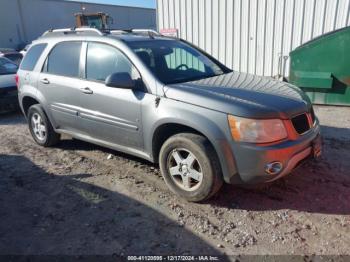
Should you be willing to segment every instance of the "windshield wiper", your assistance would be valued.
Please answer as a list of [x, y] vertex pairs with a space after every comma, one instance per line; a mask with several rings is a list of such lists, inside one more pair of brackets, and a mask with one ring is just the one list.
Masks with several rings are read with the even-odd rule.
[[168, 83], [166, 84], [171, 84], [182, 83], [194, 81], [204, 79], [213, 77], [225, 74], [225, 72], [222, 73], [209, 75], [196, 76], [196, 77], [189, 78], [183, 79], [185, 78], [179, 79], [175, 79], [175, 80]]

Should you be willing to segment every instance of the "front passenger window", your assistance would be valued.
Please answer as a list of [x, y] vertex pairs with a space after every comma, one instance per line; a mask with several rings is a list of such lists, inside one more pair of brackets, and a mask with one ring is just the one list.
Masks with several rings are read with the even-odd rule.
[[89, 80], [105, 81], [106, 78], [113, 73], [129, 73], [134, 80], [138, 79], [139, 75], [136, 69], [125, 55], [115, 48], [111, 46], [105, 44], [95, 43], [89, 43], [88, 46], [86, 64], [86, 78]]

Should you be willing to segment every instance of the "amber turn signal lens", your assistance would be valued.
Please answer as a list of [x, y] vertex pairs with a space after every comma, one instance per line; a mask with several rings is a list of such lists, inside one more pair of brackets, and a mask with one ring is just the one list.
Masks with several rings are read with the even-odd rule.
[[231, 132], [232, 138], [235, 140], [239, 141], [240, 139], [240, 133], [237, 127], [237, 123], [235, 119], [232, 115], [229, 115], [228, 118], [229, 125]]

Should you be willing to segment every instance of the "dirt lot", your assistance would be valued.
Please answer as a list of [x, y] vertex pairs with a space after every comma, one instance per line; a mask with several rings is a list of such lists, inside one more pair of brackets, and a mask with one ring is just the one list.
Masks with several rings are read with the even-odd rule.
[[350, 254], [350, 108], [334, 107], [316, 107], [316, 113], [321, 120], [324, 139], [324, 153], [320, 161], [308, 163], [286, 178], [264, 189], [244, 189], [228, 185], [213, 199], [203, 204], [188, 203], [178, 198], [168, 191], [159, 172], [158, 167], [137, 158], [75, 140], [66, 137], [56, 148], [42, 148], [36, 145], [31, 138], [23, 117], [18, 114], [0, 115], [0, 254], [101, 254], [132, 255], [171, 254], [175, 255], [192, 254], [324, 254], [329, 255]]

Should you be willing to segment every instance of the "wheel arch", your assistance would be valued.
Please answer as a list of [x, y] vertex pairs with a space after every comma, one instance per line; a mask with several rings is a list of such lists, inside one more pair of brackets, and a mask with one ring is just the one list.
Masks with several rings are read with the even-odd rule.
[[[187, 125], [174, 122], [168, 122], [166, 123], [161, 124], [154, 130], [152, 138], [152, 157], [154, 161], [154, 162], [158, 163], [158, 159], [160, 150], [165, 141], [172, 136], [173, 136], [180, 133], [192, 133], [201, 135], [205, 137], [210, 141], [203, 133], [196, 129]], [[210, 142], [213, 147], [214, 148], [213, 144]]]
[[26, 95], [22, 97], [21, 105], [22, 109], [25, 116], [26, 117], [27, 117], [29, 108], [33, 105], [36, 104], [40, 104], [40, 101], [37, 99], [31, 96], [27, 95]]
[[191, 120], [179, 119], [171, 117], [160, 120], [151, 131], [148, 137], [151, 139], [146, 139], [146, 151], [148, 149], [151, 153], [151, 161], [157, 163], [159, 162], [159, 154], [161, 147], [166, 140], [173, 135], [183, 132], [187, 132], [199, 134], [207, 138], [214, 150], [214, 151], [219, 159], [223, 175], [224, 180], [228, 183], [237, 172], [234, 155], [230, 146], [227, 142], [225, 135], [220, 127], [216, 125], [216, 123], [203, 116], [195, 121], [193, 118]]
[[25, 117], [27, 117], [29, 107], [35, 104], [39, 104], [48, 118], [55, 130], [56, 124], [56, 123], [53, 118], [50, 111], [45, 98], [38, 90], [34, 93], [33, 89], [31, 92], [27, 92], [20, 94], [19, 98], [20, 102], [20, 106]]
[[[219, 156], [217, 145], [215, 140], [219, 137], [223, 136], [219, 128], [217, 128], [213, 122], [202, 119], [202, 121], [197, 121], [189, 122], [184, 119], [168, 118], [170, 119], [165, 118], [167, 119], [163, 119], [156, 124], [154, 130], [153, 128], [151, 143], [151, 149], [152, 157], [154, 162], [158, 162], [158, 158], [161, 147], [166, 140], [172, 136], [181, 133], [193, 133], [201, 135], [206, 138], [214, 149], [217, 155]], [[201, 125], [199, 125], [194, 122], [201, 123]], [[208, 128], [200, 128], [204, 126]]]

